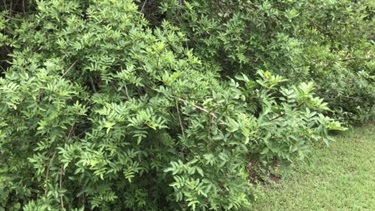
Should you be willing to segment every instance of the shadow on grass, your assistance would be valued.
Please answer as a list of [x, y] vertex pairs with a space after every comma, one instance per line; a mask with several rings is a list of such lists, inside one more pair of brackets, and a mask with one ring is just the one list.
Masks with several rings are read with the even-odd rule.
[[256, 210], [349, 210], [375, 210], [375, 124], [367, 124], [359, 128], [353, 128], [336, 136], [336, 141], [331, 143], [329, 147], [325, 147], [318, 145], [314, 147], [309, 157], [308, 161], [297, 163], [291, 166], [281, 168], [283, 179], [277, 183], [257, 187], [262, 194], [254, 204], [253, 209]]

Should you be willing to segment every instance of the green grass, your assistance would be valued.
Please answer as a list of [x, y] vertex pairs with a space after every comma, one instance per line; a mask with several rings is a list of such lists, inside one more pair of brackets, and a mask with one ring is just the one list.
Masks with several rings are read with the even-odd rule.
[[273, 210], [277, 211], [282, 210], [366, 210], [375, 210], [375, 124], [370, 124], [360, 128], [351, 129], [337, 136], [335, 142], [331, 143], [330, 147], [314, 147], [312, 154], [310, 155], [309, 162], [304, 162], [281, 170], [283, 177], [280, 182], [264, 186], [258, 187], [263, 193], [254, 204], [253, 210]]

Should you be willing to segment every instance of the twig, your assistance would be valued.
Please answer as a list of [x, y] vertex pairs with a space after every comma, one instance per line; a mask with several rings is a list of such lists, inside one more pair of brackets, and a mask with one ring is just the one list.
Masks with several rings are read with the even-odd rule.
[[[128, 99], [130, 100], [132, 98], [130, 98], [126, 84], [124, 86], [125, 90], [125, 93]], [[122, 70], [122, 64], [121, 66], [121, 72]]]
[[3, 0], [5, 10], [7, 8], [7, 4], [6, 0]]
[[11, 1], [10, 3], [9, 14], [10, 18], [12, 16], [13, 8], [13, 2]]
[[26, 14], [25, 4], [25, 0], [22, 1], [23, 14]]
[[374, 58], [369, 57], [371, 58], [361, 58], [355, 57], [351, 57], [349, 58], [340, 59], [337, 61], [343, 61], [358, 60], [371, 60]]
[[[63, 171], [64, 167], [63, 169], [63, 165], [62, 163], [60, 167], [59, 180], [59, 187], [61, 191], [62, 188], [62, 179]], [[63, 197], [64, 196], [60, 195], [60, 202], [62, 210], [65, 210], [64, 206]]]
[[90, 82], [93, 90], [96, 94], [97, 91], [95, 87], [95, 85], [92, 77], [90, 75], [89, 79], [90, 77]]
[[142, 13], [147, 2], [147, 0], [145, 0], [143, 4], [140, 12]]
[[[215, 113], [212, 112], [207, 110], [207, 109], [201, 107], [196, 105], [192, 105], [193, 107], [208, 114], [214, 118], [218, 118]], [[189, 103], [185, 100], [180, 98], [178, 100], [185, 103], [186, 104], [187, 104]]]
[[[47, 167], [46, 177], [46, 181], [48, 181], [49, 176], [49, 172], [53, 161], [56, 154], [56, 151], [55, 151], [52, 156], [50, 160], [49, 165]], [[48, 190], [48, 186], [45, 190], [45, 196], [47, 196]]]
[[181, 129], [182, 135], [185, 136], [184, 129], [182, 121], [180, 114], [179, 107], [177, 99], [175, 102], [178, 116], [179, 122]]
[[69, 142], [69, 139], [72, 137], [74, 128], [75, 128], [75, 124], [74, 122], [70, 130], [66, 139], [67, 142]]
[[125, 83], [124, 89], [125, 87], [125, 93], [128, 99], [130, 100], [132, 98], [130, 98], [126, 84]]
[[64, 77], [73, 67], [77, 62], [79, 60], [76, 60], [63, 74], [61, 77]]
[[[270, 119], [270, 121], [273, 121], [277, 119], [286, 115], [286, 113], [282, 113]], [[294, 108], [296, 109], [300, 108], [304, 103], [301, 103], [299, 104]]]

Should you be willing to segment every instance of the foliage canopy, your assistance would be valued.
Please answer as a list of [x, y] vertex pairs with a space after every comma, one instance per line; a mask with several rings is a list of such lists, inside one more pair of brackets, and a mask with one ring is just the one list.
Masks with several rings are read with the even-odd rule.
[[[210, 4], [206, 1], [183, 1], [81, 0], [77, 1], [55, 0], [37, 0], [22, 6], [5, 5], [0, 21], [2, 51], [9, 65], [4, 65], [0, 82], [0, 206], [5, 209], [44, 210], [93, 210], [201, 210], [242, 209], [248, 207], [255, 196], [252, 187], [252, 174], [259, 166], [270, 166], [283, 160], [292, 161], [306, 157], [310, 145], [318, 141], [330, 142], [328, 131], [345, 129], [334, 118], [346, 119], [350, 117], [360, 119], [372, 108], [375, 97], [372, 81], [374, 76], [373, 46], [365, 33], [373, 23], [372, 5], [368, 2], [355, 5], [347, 1], [279, 1], [221, 1], [217, 4]], [[324, 17], [313, 11], [323, 11]], [[342, 24], [348, 32], [343, 34]], [[361, 106], [357, 111], [352, 106]]]

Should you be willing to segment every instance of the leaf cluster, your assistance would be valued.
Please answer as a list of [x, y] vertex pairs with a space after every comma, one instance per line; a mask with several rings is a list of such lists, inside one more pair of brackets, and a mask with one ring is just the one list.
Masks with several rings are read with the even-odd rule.
[[233, 77], [241, 72], [253, 78], [259, 69], [268, 70], [289, 79], [289, 83], [296, 84], [305, 81], [313, 80], [317, 85], [317, 94], [330, 104], [334, 112], [334, 117], [347, 122], [362, 122], [368, 119], [373, 111], [374, 93], [374, 42], [372, 30], [375, 24], [374, 13], [374, 4], [370, 1], [360, 1], [356, 3], [351, 0], [337, 1], [314, 0], [292, 1], [275, 0], [259, 1], [238, 1], [220, 0], [215, 3], [199, 0], [189, 1], [180, 6], [173, 1], [160, 1], [160, 7], [166, 19], [180, 28], [189, 38], [188, 46], [194, 49], [194, 53], [204, 60], [207, 65], [216, 67], [224, 80], [229, 76]]

